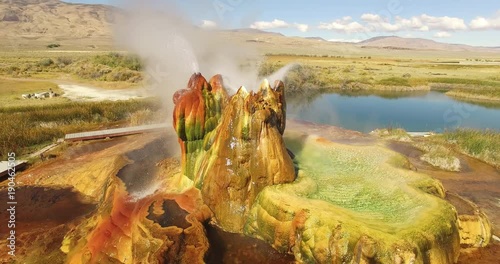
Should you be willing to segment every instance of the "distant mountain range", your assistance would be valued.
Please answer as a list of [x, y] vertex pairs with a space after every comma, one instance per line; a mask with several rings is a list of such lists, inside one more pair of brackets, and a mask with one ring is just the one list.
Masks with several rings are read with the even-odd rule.
[[284, 36], [283, 34], [274, 32], [270, 32], [257, 29], [247, 28], [242, 28], [238, 29], [231, 29], [226, 31], [238, 33], [255, 34], [267, 34], [271, 35]]
[[381, 36], [372, 38], [356, 43], [356, 45], [365, 48], [373, 48], [396, 49], [426, 50], [451, 51], [500, 51], [499, 47], [480, 47], [461, 44], [453, 44], [443, 43], [432, 40], [420, 38], [405, 38], [394, 36]]
[[[58, 0], [0, 0], [0, 47], [5, 47], [17, 45], [23, 45], [27, 47], [43, 47], [50, 43], [61, 43], [67, 46], [74, 46], [80, 48], [91, 47], [95, 48], [97, 43], [108, 49], [113, 48], [112, 26], [117, 17], [124, 15], [123, 10], [112, 6], [93, 4], [78, 4], [68, 3]], [[357, 43], [331, 42], [319, 37], [287, 37], [280, 33], [268, 32], [256, 29], [245, 28], [241, 29], [223, 30], [218, 32], [225, 34], [238, 41], [269, 47], [273, 52], [280, 51], [282, 47], [286, 47], [295, 52], [309, 51], [314, 44], [314, 51], [329, 53], [329, 49], [343, 48], [341, 52], [372, 49], [425, 50], [450, 51], [493, 52], [500, 52], [500, 47], [476, 47], [467, 45], [442, 43], [426, 39], [389, 36], [376, 37]]]
[[324, 39], [325, 38], [317, 37], [304, 37], [307, 39], [321, 41], [328, 41]]

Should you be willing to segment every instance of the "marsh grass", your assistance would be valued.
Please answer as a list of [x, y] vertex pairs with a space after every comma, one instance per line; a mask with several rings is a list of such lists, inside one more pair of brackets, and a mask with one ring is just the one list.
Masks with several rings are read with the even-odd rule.
[[490, 88], [483, 88], [479, 89], [475, 88], [463, 89], [454, 89], [447, 92], [445, 93], [448, 95], [453, 97], [464, 98], [481, 99], [479, 100], [491, 101], [500, 100], [500, 88], [496, 88], [492, 87]]
[[442, 140], [438, 136], [427, 138], [411, 138], [403, 128], [385, 128], [383, 129], [377, 129], [371, 132], [370, 134], [386, 140], [392, 140], [396, 141], [407, 142], [424, 152], [424, 154], [420, 156], [420, 159], [435, 167], [448, 171], [460, 171], [461, 167], [460, 161], [456, 156], [454, 151], [449, 148], [449, 144]]
[[447, 131], [441, 137], [449, 143], [456, 145], [461, 152], [484, 161], [500, 169], [500, 132], [489, 130], [458, 129], [453, 131]]
[[[34, 146], [46, 144], [52, 142], [68, 133], [72, 133], [105, 128], [111, 126], [121, 125], [122, 126], [126, 125], [131, 115], [136, 112], [156, 112], [162, 107], [158, 100], [149, 99], [139, 100], [120, 101], [112, 102], [108, 101], [102, 102], [72, 102], [48, 105], [34, 106], [20, 106], [4, 108], [0, 108], [0, 152], [0, 158], [5, 157], [7, 152], [13, 151], [20, 155], [27, 154]], [[148, 117], [143, 116], [140, 122], [146, 122]]]
[[422, 160], [430, 164], [443, 170], [450, 171], [460, 171], [461, 167], [460, 160], [456, 157], [454, 152], [444, 145], [430, 141], [418, 141], [413, 143], [412, 145], [425, 152], [420, 158]]
[[378, 81], [377, 84], [381, 85], [390, 86], [412, 86], [407, 78], [397, 77], [391, 77], [389, 78], [385, 78]]
[[455, 78], [439, 77], [433, 77], [435, 78], [430, 78], [426, 81], [429, 83], [438, 83], [451, 84], [460, 85], [481, 86], [487, 86], [496, 88], [500, 88], [500, 82], [491, 80], [475, 79], [458, 78], [454, 77]]
[[411, 142], [412, 140], [410, 136], [408, 134], [403, 128], [396, 128], [388, 127], [390, 128], [377, 129], [369, 133], [371, 134], [384, 139], [393, 140], [404, 142]]

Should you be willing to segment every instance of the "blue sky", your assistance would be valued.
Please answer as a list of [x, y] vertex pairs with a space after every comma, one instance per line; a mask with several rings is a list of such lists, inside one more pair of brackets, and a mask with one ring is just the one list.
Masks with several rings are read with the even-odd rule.
[[[158, 9], [170, 10], [174, 4], [193, 24], [207, 27], [228, 28], [246, 28], [250, 27], [275, 32], [279, 32], [289, 36], [320, 37], [329, 40], [362, 40], [372, 37], [386, 35], [395, 35], [403, 37], [421, 37], [443, 42], [487, 46], [500, 46], [500, 0], [480, 0], [476, 1], [454, 0], [365, 0], [344, 1], [311, 0], [307, 1], [263, 0], [158, 0], [143, 1]], [[119, 6], [126, 2], [117, 0], [66, 0], [66, 2], [95, 3], [109, 4]]]

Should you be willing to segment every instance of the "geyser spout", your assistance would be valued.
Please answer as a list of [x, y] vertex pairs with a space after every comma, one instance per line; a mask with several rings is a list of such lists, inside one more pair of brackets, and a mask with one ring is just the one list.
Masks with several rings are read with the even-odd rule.
[[177, 131], [182, 152], [182, 173], [194, 181], [196, 187], [202, 191], [203, 200], [214, 213], [215, 219], [222, 228], [232, 232], [241, 232], [249, 210], [259, 192], [266, 186], [289, 182], [295, 180], [295, 170], [292, 160], [287, 151], [282, 136], [284, 132], [286, 119], [286, 107], [283, 82], [277, 81], [272, 89], [267, 80], [263, 81], [258, 92], [248, 92], [243, 86], [230, 99], [224, 89], [220, 75], [216, 75], [208, 82], [199, 74], [193, 74], [188, 84], [188, 89], [177, 92], [174, 96], [175, 107], [174, 114], [174, 126]]

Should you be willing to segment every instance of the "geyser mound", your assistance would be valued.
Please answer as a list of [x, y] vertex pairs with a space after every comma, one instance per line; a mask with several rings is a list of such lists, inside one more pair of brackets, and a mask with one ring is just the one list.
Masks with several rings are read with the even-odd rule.
[[265, 80], [257, 93], [247, 92], [242, 86], [236, 94], [229, 98], [224, 90], [220, 76], [216, 75], [208, 82], [199, 74], [193, 74], [187, 88], [175, 94], [174, 126], [178, 134], [182, 153], [182, 174], [192, 180], [195, 187], [201, 190], [203, 201], [212, 210], [214, 222], [227, 231], [242, 233], [266, 241], [281, 252], [293, 253], [298, 262], [313, 263], [456, 263], [460, 247], [459, 223], [456, 209], [445, 200], [445, 191], [440, 182], [422, 174], [409, 170], [406, 158], [381, 146], [354, 146], [334, 143], [322, 138], [298, 133], [290, 133], [285, 137], [287, 144], [296, 155], [293, 160], [285, 145], [284, 134], [286, 119], [286, 107], [283, 82], [277, 81], [272, 89]]
[[[156, 147], [159, 142], [168, 146], [175, 145], [175, 138], [153, 133], [72, 145], [61, 157], [39, 164], [16, 176], [19, 191], [16, 196], [23, 209], [16, 218], [16, 257], [0, 252], [0, 263], [208, 263], [216, 253], [223, 262], [275, 263], [274, 252], [259, 249], [262, 244], [270, 245], [282, 253], [293, 254], [298, 263], [456, 263], [461, 245], [480, 247], [488, 245], [491, 235], [491, 224], [473, 203], [463, 203], [459, 197], [447, 194], [440, 182], [410, 169], [408, 159], [373, 141], [352, 145], [331, 142], [324, 138], [303, 133], [305, 126], [285, 133], [286, 109], [283, 83], [277, 81], [272, 89], [265, 80], [259, 91], [248, 93], [243, 87], [231, 98], [226, 94], [220, 76], [216, 75], [208, 82], [199, 74], [194, 74], [186, 89], [175, 94], [174, 124], [182, 151], [182, 165], [172, 152], [158, 163], [155, 156], [164, 156]], [[210, 219], [227, 231], [246, 234], [243, 244], [240, 235], [220, 236], [221, 230], [209, 224]], [[152, 186], [157, 187], [153, 193], [137, 198], [137, 191]], [[7, 195], [7, 183], [0, 183], [0, 194]], [[135, 190], [136, 183], [151, 182]], [[7, 237], [3, 236], [0, 246], [6, 247]], [[321, 127], [327, 135], [329, 127]], [[0, 233], [7, 234], [5, 225]], [[309, 127], [309, 132], [319, 129]]]
[[242, 232], [249, 211], [258, 193], [266, 186], [290, 182], [295, 179], [295, 168], [285, 146], [282, 136], [285, 130], [286, 106], [284, 99], [284, 84], [278, 80], [272, 89], [267, 80], [262, 83], [258, 92], [247, 92], [243, 86], [229, 99], [223, 87], [220, 75], [216, 75], [208, 82], [199, 74], [194, 74], [189, 81], [188, 88], [175, 93], [174, 126], [178, 134], [182, 153], [182, 173], [194, 181], [195, 186], [201, 190], [204, 201], [216, 215], [215, 219], [223, 229], [233, 232]]

